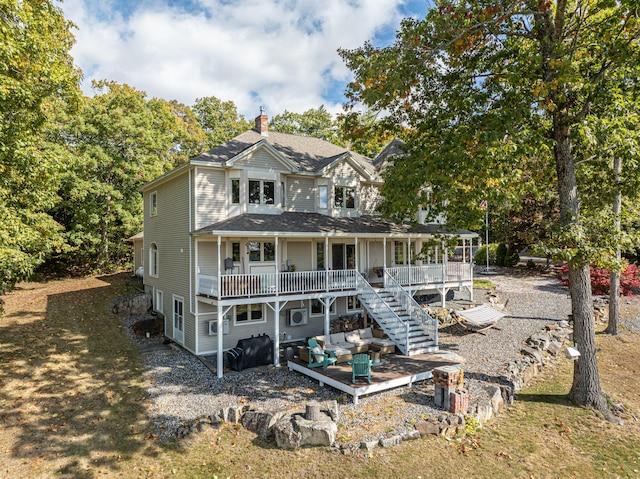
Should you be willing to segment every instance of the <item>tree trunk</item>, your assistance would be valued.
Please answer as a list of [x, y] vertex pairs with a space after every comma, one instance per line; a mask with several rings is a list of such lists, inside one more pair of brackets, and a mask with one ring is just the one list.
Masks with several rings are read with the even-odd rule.
[[[619, 307], [620, 285], [620, 272], [612, 270], [610, 277], [609, 308], [609, 315], [608, 324], [605, 332], [612, 335], [618, 335], [619, 331]], [[616, 236], [616, 242], [618, 242], [621, 228], [620, 213], [621, 215], [621, 193], [620, 189], [621, 157], [615, 157], [614, 162], [615, 181], [618, 187], [615, 195], [613, 207], [614, 225]], [[616, 259], [619, 264], [621, 258], [621, 251], [619, 245], [616, 245]]]
[[[589, 406], [601, 411], [609, 417], [608, 407], [601, 390], [596, 353], [595, 326], [588, 259], [578, 255], [569, 262], [569, 275], [572, 310], [574, 321], [574, 343], [581, 355], [574, 363], [574, 376], [569, 398], [581, 405]], [[552, 132], [555, 142], [554, 148], [560, 205], [560, 221], [564, 227], [573, 227], [576, 241], [580, 241], [578, 233], [580, 227], [578, 194], [571, 140], [568, 127], [562, 125], [561, 119], [556, 118]]]

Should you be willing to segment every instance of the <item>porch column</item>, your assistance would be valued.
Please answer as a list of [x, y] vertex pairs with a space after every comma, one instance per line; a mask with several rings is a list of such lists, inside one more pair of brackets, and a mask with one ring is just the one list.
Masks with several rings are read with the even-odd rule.
[[[280, 282], [279, 277], [279, 272], [280, 274], [279, 267], [280, 262], [279, 259], [279, 245], [278, 236], [275, 236], [275, 279], [276, 283], [275, 288], [275, 293], [277, 297], [279, 293], [279, 286]], [[278, 319], [277, 315], [276, 317], [276, 321]]]
[[410, 235], [407, 239], [407, 255], [406, 264], [408, 271], [408, 284], [410, 288], [412, 284], [412, 272], [411, 261], [412, 257], [411, 252], [411, 240]]
[[[383, 271], [386, 271], [387, 267], [386, 250], [386, 237], [383, 237]], [[386, 286], [386, 276], [383, 272], [383, 286], [387, 287]]]
[[325, 236], [325, 255], [324, 259], [325, 265], [324, 264], [325, 276], [325, 291], [328, 292], [329, 290], [329, 276], [328, 272], [329, 266], [328, 268], [329, 256], [329, 241], [328, 236]]
[[217, 254], [218, 258], [217, 263], [217, 280], [218, 287], [217, 316], [217, 364], [216, 369], [218, 379], [223, 377], [223, 324], [223, 316], [222, 307], [220, 303], [221, 285], [220, 277], [221, 271], [221, 266], [220, 262], [221, 256], [221, 236], [218, 234], [217, 241]]
[[462, 238], [462, 262], [465, 263], [466, 263], [466, 251], [465, 246], [466, 248], [466, 242], [465, 238]]
[[323, 302], [324, 306], [324, 314], [325, 312], [324, 321], [324, 334], [329, 336], [330, 332], [330, 314], [331, 304], [329, 300], [329, 298], [325, 298]]
[[360, 271], [359, 254], [359, 246], [358, 237], [356, 236], [354, 240], [355, 244], [355, 268], [358, 273]]
[[[279, 356], [280, 342], [280, 331], [279, 327], [280, 317], [280, 302], [278, 298], [276, 298], [274, 312], [274, 353], [274, 366], [279, 366], [280, 360]], [[276, 239], [276, 251], [277, 249], [277, 237]], [[277, 261], [276, 263], [276, 271], [277, 269]]]

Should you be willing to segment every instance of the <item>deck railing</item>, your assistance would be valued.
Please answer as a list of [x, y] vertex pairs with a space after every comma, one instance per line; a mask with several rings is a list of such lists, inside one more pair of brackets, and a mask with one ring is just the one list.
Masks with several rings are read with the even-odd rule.
[[[323, 271], [310, 271], [252, 274], [226, 274], [220, 276], [220, 297], [228, 298], [288, 294], [299, 294], [328, 291], [356, 290], [356, 270], [337, 270]], [[215, 276], [200, 274], [198, 278], [198, 293], [214, 297], [218, 297], [218, 282]]]
[[[250, 274], [224, 274], [219, 277], [201, 274], [197, 276], [199, 294], [208, 296], [229, 298], [289, 294], [303, 294], [316, 292], [352, 290], [357, 289], [356, 278], [357, 270], [321, 270], [319, 271], [305, 271]], [[390, 267], [385, 270], [402, 286], [441, 284], [445, 282], [472, 281], [472, 265], [468, 263], [450, 262], [451, 263], [413, 266]]]
[[473, 265], [469, 263], [457, 262], [448, 262], [446, 263], [425, 265], [419, 266], [408, 266], [390, 267], [385, 270], [402, 286], [437, 284], [456, 281], [473, 281]]

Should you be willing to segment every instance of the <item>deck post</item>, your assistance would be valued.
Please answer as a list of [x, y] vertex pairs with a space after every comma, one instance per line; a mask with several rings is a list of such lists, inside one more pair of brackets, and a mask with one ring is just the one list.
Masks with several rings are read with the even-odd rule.
[[[280, 342], [279, 318], [280, 316], [280, 302], [279, 298], [276, 298], [274, 310], [274, 362], [274, 366], [279, 366], [280, 360], [279, 356]], [[276, 269], [277, 267], [277, 261], [276, 263]]]

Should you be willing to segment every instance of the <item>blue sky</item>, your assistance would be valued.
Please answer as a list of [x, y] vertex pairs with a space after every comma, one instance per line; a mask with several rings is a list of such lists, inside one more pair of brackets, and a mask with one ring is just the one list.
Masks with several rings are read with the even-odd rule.
[[215, 96], [222, 100], [233, 100], [241, 114], [251, 119], [258, 114], [260, 105], [265, 105], [268, 116], [273, 116], [287, 110], [298, 113], [323, 105], [333, 113], [341, 111], [344, 89], [351, 76], [337, 53], [338, 48], [356, 48], [368, 40], [379, 46], [391, 43], [402, 18], [407, 16], [422, 17], [427, 13], [428, 0], [100, 0], [65, 0], [61, 5], [66, 17], [76, 24], [76, 44], [72, 51], [76, 63], [84, 72], [83, 89], [91, 95], [91, 79], [105, 79], [128, 84], [146, 92], [149, 96], [177, 100], [191, 106], [200, 97]]

